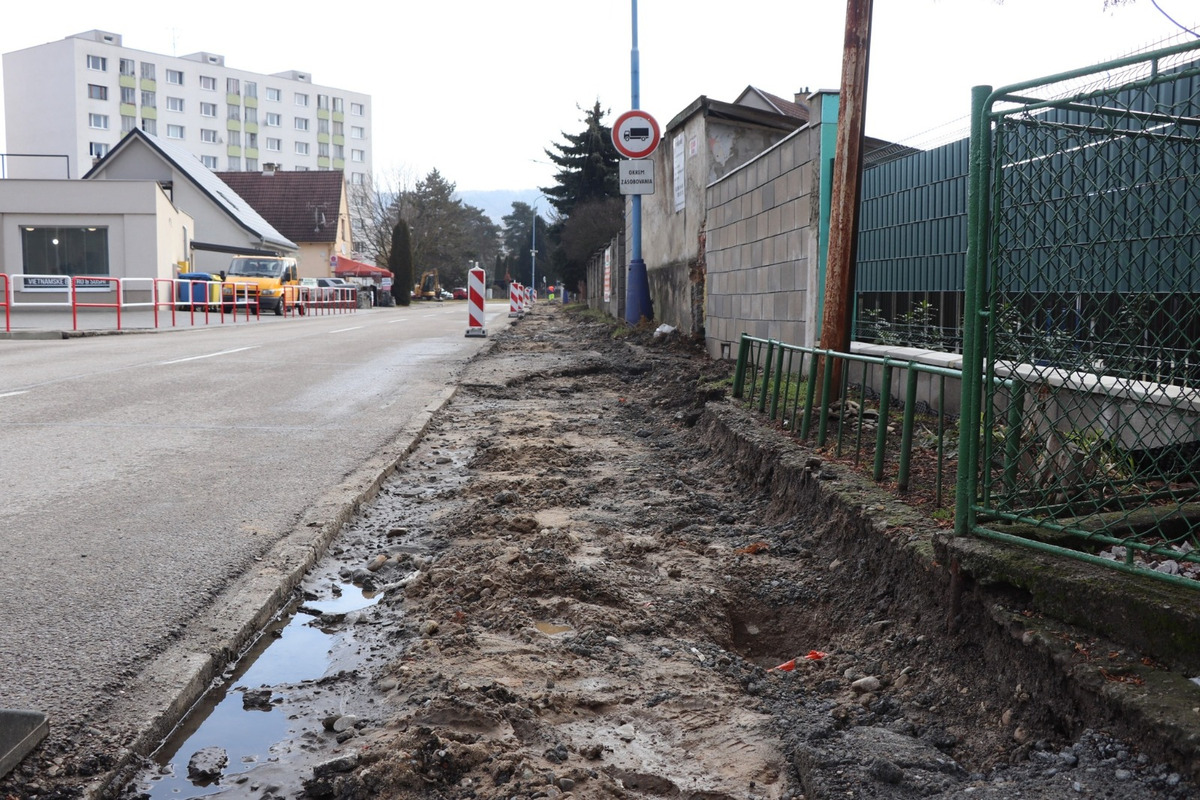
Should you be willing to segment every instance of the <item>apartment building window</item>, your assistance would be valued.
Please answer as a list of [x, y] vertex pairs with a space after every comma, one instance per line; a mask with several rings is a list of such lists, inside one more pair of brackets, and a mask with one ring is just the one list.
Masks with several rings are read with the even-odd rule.
[[294, 101], [296, 106], [307, 107], [309, 106], [309, 95], [304, 93], [294, 93]]
[[341, 113], [344, 110], [343, 105], [343, 98], [339, 97], [332, 97], [332, 111]]
[[228, 141], [230, 146], [241, 147], [241, 131], [228, 131]]
[[89, 142], [89, 153], [92, 158], [102, 158], [109, 152], [109, 144], [98, 142]]
[[365, 182], [363, 173], [351, 173], [351, 185], [363, 185]]
[[257, 108], [253, 107], [246, 107], [244, 110], [244, 121], [251, 124], [258, 124], [258, 119]]
[[104, 57], [92, 55], [87, 55], [87, 68], [90, 70], [105, 72], [106, 71], [107, 59]]
[[295, 130], [302, 131], [308, 131], [310, 128], [308, 118], [296, 117], [294, 123]]
[[156, 65], [148, 62], [141, 62], [141, 78], [149, 80], [155, 80], [156, 76]]
[[146, 133], [153, 135], [157, 135], [157, 129], [156, 120], [143, 118], [141, 122], [141, 129]]
[[236, 121], [241, 119], [241, 107], [230, 103], [227, 107], [227, 119]]
[[137, 119], [135, 116], [123, 115], [121, 117], [121, 128], [122, 134], [126, 134], [133, 130], [137, 127], [136, 123]]
[[202, 155], [200, 160], [205, 167], [214, 171], [218, 169], [218, 159], [216, 156]]
[[227, 78], [227, 86], [226, 90], [227, 94], [236, 95], [240, 95], [240, 80], [235, 78]]
[[25, 274], [38, 275], [109, 275], [109, 264], [108, 229], [103, 227], [29, 227], [21, 227], [22, 269]]
[[137, 90], [133, 87], [121, 87], [121, 103], [131, 105], [137, 104]]
[[333, 148], [333, 152], [334, 158], [339, 159], [344, 159], [344, 146], [339, 144], [335, 144]]
[[351, 149], [351, 161], [358, 163], [363, 163], [365, 159], [365, 151], [358, 149]]
[[280, 89], [268, 87], [266, 90], [266, 98], [268, 101], [281, 102], [281, 97], [282, 93]]
[[281, 139], [277, 138], [267, 137], [265, 139], [265, 150], [272, 152], [281, 152]]
[[167, 138], [181, 140], [185, 138], [185, 129], [183, 125], [169, 124], [167, 126]]
[[329, 158], [329, 145], [326, 143], [318, 143], [318, 157], [325, 158]]
[[334, 136], [344, 136], [344, 123], [339, 121], [334, 121], [333, 124], [333, 132], [332, 130]]
[[181, 70], [166, 69], [166, 82], [169, 84], [181, 86], [184, 84], [184, 74]]
[[218, 107], [216, 103], [202, 102], [200, 104], [200, 115], [204, 117], [215, 118], [217, 117]]
[[218, 131], [213, 129], [202, 129], [200, 131], [200, 137], [202, 142], [207, 143], [219, 143]]
[[246, 133], [245, 138], [247, 149], [257, 149], [258, 145], [258, 133]]
[[318, 133], [323, 134], [328, 134], [330, 129], [330, 120], [323, 118], [318, 119]]
[[141, 91], [141, 104], [143, 107], [156, 108], [156, 93], [152, 91]]
[[201, 90], [216, 91], [217, 89], [217, 81], [215, 77], [211, 76], [200, 76], [199, 81]]
[[309, 144], [305, 142], [295, 142], [295, 153], [298, 155], [305, 156], [309, 155]]
[[105, 130], [109, 129], [109, 119], [108, 115], [101, 114], [89, 113], [88, 117], [89, 121], [89, 127], [93, 129]]
[[173, 97], [169, 96], [165, 99], [167, 100], [167, 110], [175, 112], [184, 112], [184, 99], [179, 97]]
[[244, 85], [244, 96], [246, 97], [257, 98], [257, 83], [248, 81]]
[[228, 170], [233, 171], [241, 171], [242, 167], [242, 161], [240, 156], [232, 156], [228, 158]]
[[351, 114], [357, 116], [363, 116], [365, 112], [364, 105], [360, 103], [352, 102], [351, 105]]
[[365, 139], [365, 128], [358, 126], [352, 126], [351, 129], [351, 135], [350, 133], [352, 139]]
[[251, 172], [258, 171], [259, 167], [258, 159], [254, 158], [246, 158], [246, 170]]
[[317, 105], [318, 109], [328, 110], [330, 106], [329, 101], [329, 95], [317, 94]]
[[281, 127], [282, 118], [280, 113], [267, 112], [266, 117], [265, 124], [270, 127]]
[[136, 76], [136, 65], [134, 60], [122, 58], [119, 62], [119, 71], [121, 75], [130, 76]]
[[94, 84], [88, 84], [88, 98], [95, 100], [108, 100], [108, 87]]

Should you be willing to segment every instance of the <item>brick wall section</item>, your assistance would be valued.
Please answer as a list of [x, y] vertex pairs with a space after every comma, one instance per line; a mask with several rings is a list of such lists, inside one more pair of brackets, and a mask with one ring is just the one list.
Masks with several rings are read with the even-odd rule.
[[707, 350], [714, 357], [736, 357], [738, 340], [742, 332], [795, 344], [811, 344], [810, 322], [815, 312], [814, 295], [816, 282], [817, 232], [816, 223], [819, 129], [814, 126], [803, 128], [743, 166], [707, 187], [707, 291], [705, 327]]

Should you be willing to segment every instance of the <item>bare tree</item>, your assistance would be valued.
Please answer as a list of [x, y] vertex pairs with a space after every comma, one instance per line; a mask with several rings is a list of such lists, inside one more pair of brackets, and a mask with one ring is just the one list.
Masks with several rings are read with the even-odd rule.
[[414, 182], [408, 170], [398, 170], [393, 173], [373, 176], [368, 183], [350, 185], [348, 192], [348, 203], [352, 223], [353, 245], [359, 260], [379, 266], [384, 266], [389, 263], [393, 232], [400, 218], [399, 210], [405, 196], [411, 193]]

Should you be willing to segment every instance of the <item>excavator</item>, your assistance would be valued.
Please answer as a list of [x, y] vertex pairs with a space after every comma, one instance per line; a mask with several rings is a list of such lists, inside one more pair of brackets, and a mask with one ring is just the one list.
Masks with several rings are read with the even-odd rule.
[[430, 300], [441, 300], [441, 289], [439, 275], [437, 270], [429, 270], [422, 274], [419, 282], [414, 287], [413, 295], [415, 299]]

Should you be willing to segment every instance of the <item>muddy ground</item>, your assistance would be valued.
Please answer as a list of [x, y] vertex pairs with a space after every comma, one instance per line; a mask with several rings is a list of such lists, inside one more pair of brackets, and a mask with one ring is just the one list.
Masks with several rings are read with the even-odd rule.
[[[421, 442], [305, 581], [300, 602], [316, 605], [354, 582], [377, 602], [356, 612], [309, 617], [313, 624], [339, 634], [324, 678], [262, 687], [231, 683], [229, 688], [288, 713], [290, 733], [260, 761], [225, 765], [215, 783], [173, 796], [356, 798], [645, 798], [1026, 797], [1180, 798], [1197, 796], [1186, 767], [1104, 725], [1106, 713], [1074, 698], [1054, 665], [996, 626], [967, 593], [960, 608], [948, 608], [945, 570], [914, 564], [904, 527], [867, 523], [819, 487], [854, 481], [842, 465], [812, 463], [812, 482], [784, 498], [770, 488], [769, 465], [747, 460], [733, 428], [755, 424], [724, 397], [731, 364], [710, 362], [697, 342], [643, 331], [614, 337], [614, 326], [572, 310], [541, 306], [495, 340], [467, 370], [462, 388]], [[153, 786], [147, 771], [121, 794], [132, 798]], [[869, 495], [883, 512], [899, 507], [888, 495]]]

